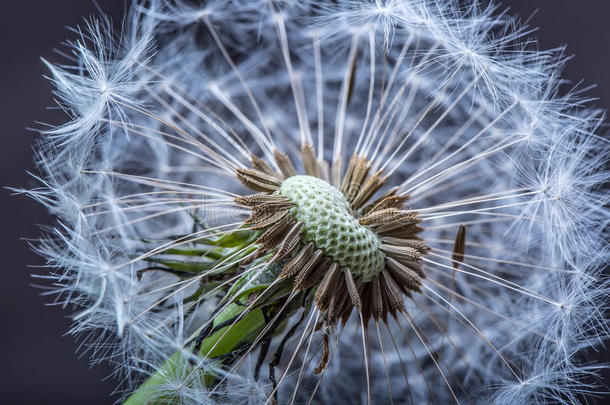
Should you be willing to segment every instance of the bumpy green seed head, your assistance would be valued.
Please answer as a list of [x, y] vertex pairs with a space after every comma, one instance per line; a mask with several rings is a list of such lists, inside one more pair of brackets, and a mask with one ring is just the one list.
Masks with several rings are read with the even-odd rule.
[[354, 217], [349, 203], [341, 192], [324, 180], [315, 177], [304, 175], [291, 176], [283, 182], [280, 189], [280, 194], [290, 198], [297, 206], [294, 210], [295, 219], [303, 224], [303, 241], [308, 242], [313, 242], [317, 249], [322, 249], [325, 255], [331, 258], [343, 268], [349, 268], [355, 276], [361, 276], [364, 282], [368, 282], [381, 271], [384, 265], [384, 255], [380, 248], [380, 239], [371, 229], [359, 224], [358, 220]]

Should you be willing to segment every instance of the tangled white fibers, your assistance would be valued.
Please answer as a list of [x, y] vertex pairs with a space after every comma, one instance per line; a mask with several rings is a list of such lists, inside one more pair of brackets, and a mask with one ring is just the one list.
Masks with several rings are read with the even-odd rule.
[[68, 116], [65, 124], [44, 130], [36, 151], [40, 188], [23, 191], [45, 205], [58, 219], [35, 247], [47, 260], [49, 283], [56, 301], [73, 310], [72, 334], [79, 336], [94, 362], [108, 361], [114, 364], [125, 404], [174, 403], [264, 404], [321, 403], [481, 403], [516, 404], [581, 402], [596, 391], [598, 365], [585, 355], [609, 336], [605, 315], [609, 286], [602, 273], [608, 254], [608, 143], [599, 132], [604, 113], [588, 108], [579, 91], [560, 91], [563, 55], [539, 50], [530, 30], [493, 6], [450, 0], [209, 0], [202, 5], [185, 0], [134, 1], [118, 33], [105, 18], [89, 20], [77, 33], [62, 64], [47, 63], [58, 103]]

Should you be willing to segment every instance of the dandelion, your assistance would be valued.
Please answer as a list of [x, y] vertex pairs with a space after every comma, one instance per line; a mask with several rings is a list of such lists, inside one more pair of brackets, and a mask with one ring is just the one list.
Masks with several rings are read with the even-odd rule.
[[587, 108], [577, 92], [561, 94], [561, 55], [538, 50], [527, 29], [492, 6], [462, 5], [450, 0], [300, 1], [208, 1], [201, 5], [180, 0], [134, 2], [119, 35], [106, 20], [91, 20], [70, 45], [69, 64], [49, 65], [58, 101], [69, 117], [68, 123], [44, 131], [38, 154], [40, 188], [27, 191], [59, 218], [36, 248], [47, 260], [56, 301], [75, 310], [72, 331], [95, 360], [115, 363], [125, 404], [182, 403], [344, 403], [575, 403], [595, 392], [596, 365], [583, 355], [608, 337], [604, 314], [609, 287], [600, 275], [608, 256], [604, 232], [609, 221], [606, 162], [609, 142], [597, 133], [604, 114]]

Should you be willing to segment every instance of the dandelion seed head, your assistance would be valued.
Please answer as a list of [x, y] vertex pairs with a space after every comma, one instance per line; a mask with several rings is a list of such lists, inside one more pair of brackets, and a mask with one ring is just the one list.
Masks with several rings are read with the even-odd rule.
[[304, 224], [304, 240], [314, 242], [315, 246], [323, 250], [325, 255], [329, 256], [343, 267], [348, 268], [356, 275], [362, 276], [363, 280], [369, 281], [380, 273], [384, 260], [384, 256], [380, 249], [381, 242], [378, 236], [368, 228], [359, 224], [351, 212], [351, 208], [349, 203], [341, 192], [323, 180], [310, 176], [292, 176], [283, 182], [279, 194], [287, 196], [297, 204], [295, 216], [296, 220]]
[[504, 403], [576, 402], [595, 388], [588, 380], [597, 368], [582, 361], [582, 352], [603, 342], [609, 334], [604, 315], [609, 287], [600, 275], [607, 260], [607, 141], [599, 132], [604, 113], [589, 109], [579, 92], [561, 92], [562, 54], [537, 50], [529, 29], [491, 5], [419, 0], [332, 1], [209, 1], [202, 5], [180, 0], [134, 1], [119, 36], [104, 19], [88, 21], [76, 34], [68, 64], [46, 63], [67, 123], [45, 130], [37, 154], [39, 188], [23, 191], [49, 208], [58, 220], [35, 249], [46, 259], [57, 303], [74, 308], [73, 334], [80, 336], [95, 362], [111, 360], [124, 381], [125, 397], [141, 395], [160, 403], [327, 403], [339, 397], [349, 402], [409, 403], [466, 401]]

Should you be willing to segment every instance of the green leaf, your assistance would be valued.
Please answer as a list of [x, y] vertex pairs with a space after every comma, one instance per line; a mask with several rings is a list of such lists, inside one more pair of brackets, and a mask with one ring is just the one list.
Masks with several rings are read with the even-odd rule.
[[[228, 325], [220, 329], [204, 340], [201, 346], [200, 353], [210, 359], [228, 354], [238, 348], [254, 340], [265, 326], [265, 318], [261, 309], [257, 309], [246, 314], [232, 326]], [[180, 352], [172, 356], [131, 395], [125, 400], [124, 405], [149, 405], [169, 402], [165, 398], [157, 396], [165, 381], [163, 375], [174, 375], [177, 367], [183, 367], [185, 363], [180, 361]], [[211, 384], [215, 379], [213, 369], [197, 371], [207, 384]], [[229, 306], [220, 316], [227, 319], [239, 314], [235, 312], [236, 308]], [[225, 311], [230, 312], [225, 315]]]

